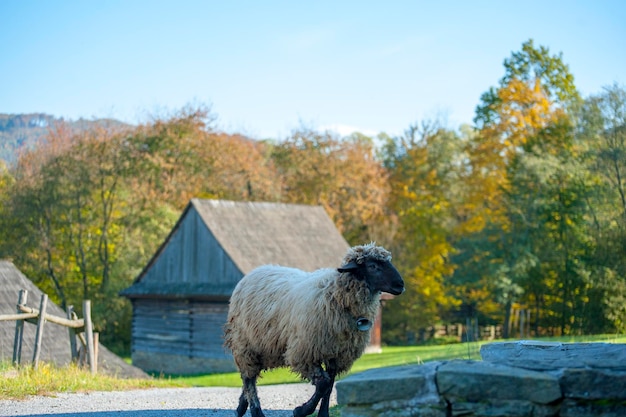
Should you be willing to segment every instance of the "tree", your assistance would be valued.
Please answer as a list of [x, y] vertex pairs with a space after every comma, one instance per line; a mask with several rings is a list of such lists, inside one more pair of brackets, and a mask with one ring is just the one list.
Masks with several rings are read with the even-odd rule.
[[618, 216], [614, 220], [618, 221], [622, 228], [626, 228], [626, 90], [616, 84], [605, 88], [603, 93], [590, 96], [585, 102], [582, 112], [582, 119], [580, 135], [589, 152], [588, 159], [591, 163], [590, 169], [602, 177], [606, 186], [606, 191], [613, 200], [612, 207], [619, 207]]
[[[580, 99], [567, 65], [563, 62], [561, 54], [551, 55], [546, 47], [535, 48], [533, 41], [529, 40], [504, 63], [505, 71], [498, 88], [492, 88], [481, 97], [481, 104], [477, 107], [475, 121], [478, 132], [468, 143], [467, 151], [469, 164], [467, 183], [469, 190], [466, 212], [472, 212], [476, 235], [469, 240], [478, 239], [484, 245], [476, 246], [464, 257], [478, 261], [473, 270], [482, 271], [479, 281], [505, 308], [505, 332], [512, 304], [522, 296], [524, 290], [530, 290], [529, 282], [535, 284], [549, 273], [537, 267], [541, 263], [536, 244], [546, 237], [540, 233], [535, 222], [539, 218], [534, 200], [540, 192], [550, 192], [538, 184], [550, 184], [550, 177], [560, 186], [565, 185], [565, 177], [557, 172], [543, 169], [537, 170], [529, 177], [529, 169], [540, 165], [537, 161], [558, 160], [560, 164], [569, 164], [575, 154], [570, 113]], [[576, 290], [570, 285], [571, 268], [552, 269], [556, 280], [545, 285], [567, 285], [567, 294]], [[560, 194], [562, 204], [552, 205], [552, 209], [560, 210], [553, 216], [560, 219], [567, 217], [566, 197]], [[572, 253], [565, 249], [562, 253], [568, 266], [572, 260]], [[562, 308], [561, 322], [563, 330], [566, 312]], [[582, 218], [575, 216], [579, 228]], [[561, 229], [561, 239], [566, 235], [565, 229]], [[458, 274], [467, 276], [460, 267]], [[483, 253], [476, 253], [478, 247]]]
[[279, 198], [280, 190], [276, 184], [279, 183], [270, 156], [269, 146], [265, 143], [254, 141], [240, 135], [230, 135], [213, 131], [208, 123], [213, 119], [207, 114], [207, 109], [184, 108], [181, 112], [166, 120], [157, 120], [152, 123], [140, 126], [128, 139], [127, 151], [130, 159], [134, 161], [132, 177], [135, 182], [133, 186], [142, 196], [144, 202], [149, 205], [151, 201], [167, 201], [181, 210], [191, 198], [198, 197], [237, 200], [257, 200], [274, 201]]
[[[13, 185], [14, 187], [15, 180], [9, 171], [3, 160], [0, 160], [0, 230], [7, 231], [11, 229], [11, 218], [9, 215], [9, 210], [8, 205], [10, 200], [10, 196]], [[0, 234], [0, 260], [8, 256], [8, 249], [3, 246], [2, 234]]]
[[592, 249], [592, 242], [587, 235], [587, 199], [591, 191], [588, 175], [580, 161], [570, 156], [559, 156], [527, 154], [521, 157], [513, 179], [516, 200], [524, 199], [514, 206], [518, 215], [515, 224], [521, 226], [513, 231], [519, 233], [524, 229], [530, 238], [526, 245], [536, 261], [526, 273], [519, 277], [517, 282], [526, 290], [521, 300], [530, 306], [534, 306], [536, 331], [541, 324], [544, 328], [556, 328], [560, 334], [582, 332], [585, 306], [588, 300], [589, 281], [591, 270], [585, 259]]
[[15, 186], [9, 187], [4, 210], [1, 253], [14, 257], [18, 266], [46, 292], [64, 307], [70, 304], [80, 305], [83, 299], [92, 299], [95, 326], [102, 334], [101, 341], [116, 345], [129, 343], [130, 304], [116, 294], [131, 283], [171, 229], [182, 208], [193, 197], [212, 197], [236, 199], [275, 199], [278, 195], [274, 170], [265, 145], [243, 137], [214, 133], [208, 124], [212, 119], [205, 108], [187, 107], [165, 120], [157, 119], [147, 124], [128, 129], [99, 124], [77, 132], [65, 123], [53, 126], [39, 147], [22, 153], [15, 170]]
[[116, 128], [107, 128], [103, 125], [93, 126], [91, 130], [75, 133], [65, 123], [51, 127], [45, 141], [36, 148], [22, 154], [15, 169], [16, 183], [9, 194], [6, 215], [10, 227], [5, 228], [1, 241], [12, 243], [4, 251], [14, 258], [17, 264], [39, 287], [64, 308], [70, 305], [82, 306], [82, 299], [93, 300], [96, 329], [102, 333], [103, 343], [119, 339], [116, 329], [124, 313], [124, 308], [111, 308], [117, 301], [120, 281], [128, 283], [130, 279], [122, 279], [114, 269], [119, 257], [123, 255], [125, 233], [124, 224], [125, 208], [123, 180], [127, 163], [119, 154], [125, 134]]
[[384, 165], [389, 169], [391, 190], [388, 206], [397, 219], [397, 229], [393, 240], [392, 249], [398, 260], [397, 264], [405, 279], [407, 291], [403, 296], [391, 304], [386, 320], [392, 323], [397, 333], [391, 337], [403, 341], [407, 333], [417, 333], [440, 320], [444, 312], [455, 305], [455, 300], [451, 298], [445, 280], [452, 274], [454, 267], [448, 259], [454, 253], [451, 236], [459, 230], [454, 207], [462, 187], [458, 182], [460, 176], [461, 142], [455, 133], [441, 128], [437, 122], [424, 122], [408, 129], [404, 136], [388, 141], [384, 151]]
[[371, 231], [374, 227], [389, 220], [384, 210], [388, 190], [385, 172], [375, 157], [373, 144], [370, 138], [358, 134], [346, 138], [340, 139], [327, 132], [322, 133], [305, 128], [293, 132], [291, 136], [273, 147], [271, 157], [280, 179], [281, 189], [281, 202], [319, 205], [323, 206], [339, 230], [350, 243], [362, 243], [371, 240], [376, 235]]
[[624, 302], [626, 298], [626, 263], [623, 249], [626, 244], [625, 178], [626, 172], [626, 90], [615, 84], [604, 88], [604, 92], [588, 97], [581, 109], [577, 139], [583, 151], [582, 156], [594, 184], [594, 193], [588, 196], [587, 203], [589, 212], [588, 233], [594, 240], [594, 252], [586, 260], [592, 266], [591, 282], [588, 328], [592, 330], [623, 331], [626, 327], [626, 310]]
[[474, 121], [478, 129], [491, 125], [497, 125], [502, 121], [499, 110], [504, 101], [499, 90], [506, 88], [506, 86], [520, 82], [528, 86], [541, 85], [542, 92], [546, 99], [563, 109], [576, 104], [580, 100], [580, 96], [575, 86], [574, 79], [568, 65], [564, 63], [562, 53], [551, 55], [549, 49], [543, 46], [535, 47], [534, 40], [530, 39], [522, 44], [521, 51], [513, 52], [510, 58], [504, 59], [505, 74], [500, 80], [498, 89], [492, 87], [481, 96], [481, 102], [476, 108]]
[[[34, 150], [25, 152], [20, 158], [16, 167], [16, 183], [9, 198], [8, 213], [12, 227], [6, 231], [5, 242], [12, 242], [12, 247], [8, 250], [28, 276], [64, 308], [70, 304], [81, 305], [84, 298], [94, 300], [94, 318], [97, 329], [103, 333], [103, 342], [123, 339], [116, 328], [129, 319], [129, 307], [119, 300], [117, 292], [129, 284], [144, 262], [151, 256], [160, 240], [166, 235], [174, 220], [169, 218], [169, 223], [161, 220], [155, 228], [159, 233], [158, 239], [146, 240], [154, 234], [145, 226], [150, 223], [142, 219], [150, 218], [161, 203], [153, 200], [146, 204], [144, 197], [154, 195], [153, 190], [134, 186], [143, 182], [142, 173], [136, 169], [155, 159], [151, 155], [133, 153], [133, 131], [99, 125], [75, 133], [67, 124], [59, 124], [51, 128], [44, 142]], [[126, 255], [139, 253], [129, 247], [146, 247], [142, 258], [129, 259]], [[163, 130], [180, 133], [180, 129], [175, 119]], [[138, 225], [144, 227], [145, 234], [133, 232]], [[176, 173], [176, 168], [170, 165], [165, 168], [170, 173]], [[163, 188], [168, 188], [171, 184], [163, 184]], [[132, 266], [119, 269], [119, 265]]]

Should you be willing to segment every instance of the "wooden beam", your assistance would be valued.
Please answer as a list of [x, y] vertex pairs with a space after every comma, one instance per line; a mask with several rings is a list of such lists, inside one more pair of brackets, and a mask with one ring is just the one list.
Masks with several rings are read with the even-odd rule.
[[[78, 360], [77, 346], [76, 339], [76, 332], [74, 328], [68, 327], [69, 336], [70, 342], [71, 360], [75, 364]], [[73, 316], [74, 312], [73, 309], [73, 305], [69, 305], [67, 308], [67, 320], [73, 320]]]
[[41, 312], [38, 323], [36, 332], [34, 349], [33, 356], [33, 367], [35, 370], [38, 366], [41, 349], [41, 345], [43, 336], [44, 325], [46, 321], [46, 313], [48, 297], [44, 292], [41, 297], [40, 307], [39, 311]]
[[[84, 319], [80, 319], [70, 320], [52, 315], [48, 314], [45, 314], [45, 320], [56, 324], [71, 328], [78, 329], [85, 327]], [[21, 305], [17, 306], [20, 311], [26, 313], [39, 314], [40, 310], [33, 308]]]
[[90, 300], [83, 300], [83, 312], [85, 324], [85, 331], [87, 352], [87, 356], [90, 368], [90, 373], [95, 374], [97, 370], [97, 366], [95, 362], [94, 340], [93, 329], [91, 318], [91, 307]]
[[33, 319], [38, 317], [38, 313], [20, 313], [16, 314], [6, 314], [0, 315], [0, 321], [17, 321]]
[[[22, 347], [23, 335], [24, 321], [20, 319], [16, 321], [16, 326], [15, 330], [14, 343], [12, 363], [16, 366], [20, 364], [21, 360], [21, 351]], [[18, 298], [17, 313], [21, 313], [19, 307], [25, 304], [27, 300], [28, 290], [20, 290]]]
[[99, 335], [98, 331], [93, 333], [94, 345], [94, 355], [93, 353], [94, 361], [94, 373], [97, 373], [98, 364], [99, 346]]

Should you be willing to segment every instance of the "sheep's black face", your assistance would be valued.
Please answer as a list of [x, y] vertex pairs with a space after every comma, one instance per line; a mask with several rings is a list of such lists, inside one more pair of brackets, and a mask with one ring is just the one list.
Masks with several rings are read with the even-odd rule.
[[339, 272], [351, 272], [361, 279], [365, 280], [372, 292], [386, 292], [394, 295], [398, 295], [404, 293], [404, 282], [400, 274], [391, 262], [367, 259], [363, 263], [359, 264], [352, 262], [338, 269]]

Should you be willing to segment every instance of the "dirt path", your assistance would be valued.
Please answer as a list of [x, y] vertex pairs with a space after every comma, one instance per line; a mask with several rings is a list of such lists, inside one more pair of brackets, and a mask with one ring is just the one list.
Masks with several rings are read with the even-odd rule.
[[[0, 416], [54, 416], [75, 417], [80, 416], [103, 417], [201, 417], [233, 417], [240, 393], [240, 388], [173, 388], [171, 389], [156, 389], [115, 392], [94, 392], [90, 393], [58, 394], [53, 397], [36, 396], [24, 401], [0, 401]], [[260, 386], [258, 390], [261, 403], [267, 417], [291, 417], [293, 409], [307, 400], [313, 394], [314, 386], [306, 384], [289, 384], [287, 385]], [[332, 392], [331, 405], [336, 405], [336, 393]]]

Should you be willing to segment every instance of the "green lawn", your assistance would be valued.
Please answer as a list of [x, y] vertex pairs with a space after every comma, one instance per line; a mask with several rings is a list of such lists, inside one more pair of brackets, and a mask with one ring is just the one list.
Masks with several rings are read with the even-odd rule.
[[[469, 359], [480, 360], [479, 350], [481, 345], [488, 342], [471, 342], [432, 346], [387, 347], [383, 348], [382, 353], [376, 353], [366, 354], [356, 361], [348, 375], [368, 369], [391, 366], [422, 363], [435, 360]], [[202, 387], [215, 386], [238, 387], [242, 384], [238, 373], [226, 373], [181, 377], [170, 377], [175, 381], [179, 381], [189, 385]], [[545, 338], [537, 339], [543, 341], [576, 342], [595, 342], [626, 343], [626, 335], [596, 335], [586, 336]], [[259, 385], [302, 382], [299, 378], [286, 369], [278, 369], [262, 373]]]

